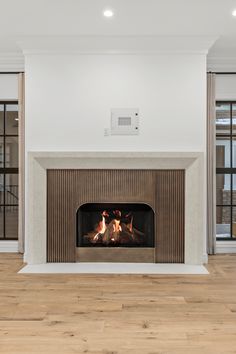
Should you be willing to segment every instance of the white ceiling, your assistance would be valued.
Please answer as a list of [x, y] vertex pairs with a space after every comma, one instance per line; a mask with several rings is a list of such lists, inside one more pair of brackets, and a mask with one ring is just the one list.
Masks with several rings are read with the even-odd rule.
[[[226, 54], [236, 57], [236, 19], [231, 13], [236, 7], [236, 0], [19, 0], [0, 0], [1, 19], [0, 24], [0, 52], [11, 52], [20, 51], [17, 43], [22, 37], [31, 36], [71, 36], [92, 35], [141, 36], [145, 35], [152, 36], [218, 36], [219, 40], [214, 46], [209, 56], [222, 56]], [[104, 18], [102, 13], [105, 8], [112, 8], [116, 15], [111, 19]]]

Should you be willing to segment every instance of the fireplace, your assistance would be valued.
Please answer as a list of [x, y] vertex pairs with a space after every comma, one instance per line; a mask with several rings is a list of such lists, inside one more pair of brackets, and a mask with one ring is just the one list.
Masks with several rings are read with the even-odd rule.
[[157, 262], [174, 263], [184, 263], [184, 221], [185, 199], [184, 189], [185, 181], [185, 174], [183, 170], [137, 170], [99, 169], [95, 170], [89, 169], [58, 170], [47, 170], [47, 262], [122, 262], [153, 263]]
[[[135, 262], [134, 253], [146, 254], [147, 262], [165, 263], [203, 264], [203, 250], [205, 225], [204, 220], [204, 154], [199, 152], [75, 152], [30, 152], [28, 156], [29, 164], [28, 174], [29, 186], [29, 199], [27, 223], [27, 237], [25, 261], [30, 264], [36, 264], [49, 262], [84, 262], [83, 252], [94, 251], [93, 261], [99, 261], [99, 252], [114, 253], [108, 261], [114, 262], [118, 253], [126, 254], [128, 259]], [[154, 247], [77, 247], [77, 210], [83, 205], [90, 203], [140, 203], [150, 205], [154, 212]], [[135, 259], [140, 263], [144, 260], [140, 257]]]
[[79, 207], [77, 214], [77, 247], [133, 247], [154, 247], [154, 211], [149, 205], [141, 203], [86, 203]]

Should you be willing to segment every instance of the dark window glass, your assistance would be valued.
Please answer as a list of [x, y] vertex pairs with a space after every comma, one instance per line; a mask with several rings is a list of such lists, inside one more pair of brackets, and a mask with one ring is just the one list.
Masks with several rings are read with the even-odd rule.
[[4, 239], [4, 207], [2, 206], [0, 206], [0, 240]]
[[17, 168], [18, 166], [18, 137], [12, 137], [6, 136], [5, 141], [5, 167], [7, 168], [12, 167]]
[[236, 207], [233, 207], [232, 210], [232, 239], [235, 239], [236, 241]]
[[230, 117], [231, 109], [230, 104], [226, 103], [217, 103], [216, 106], [216, 133], [219, 135], [229, 134], [230, 132]]
[[4, 174], [0, 174], [0, 206], [4, 204]]
[[229, 174], [217, 174], [216, 177], [216, 201], [217, 205], [231, 205], [231, 175]]
[[4, 133], [4, 105], [0, 104], [0, 135], [3, 135]]
[[5, 177], [5, 204], [8, 205], [17, 205], [18, 203], [18, 174], [6, 174]]
[[217, 135], [216, 142], [216, 167], [219, 168], [230, 167], [230, 158], [231, 144], [230, 137], [224, 137], [220, 136], [219, 138]]
[[17, 102], [0, 102], [0, 239], [16, 240], [18, 237], [18, 106]]
[[13, 104], [9, 105], [6, 105], [5, 122], [5, 134], [8, 135], [18, 135], [18, 105], [14, 105]]
[[218, 206], [216, 209], [216, 235], [218, 238], [227, 239], [231, 238], [231, 207], [226, 207]]
[[3, 168], [4, 166], [4, 139], [1, 135], [0, 137], [0, 168]]
[[232, 130], [233, 134], [236, 134], [236, 104], [233, 104], [232, 107]]
[[18, 207], [16, 206], [6, 206], [5, 209], [5, 235], [6, 239], [17, 239], [18, 237]]

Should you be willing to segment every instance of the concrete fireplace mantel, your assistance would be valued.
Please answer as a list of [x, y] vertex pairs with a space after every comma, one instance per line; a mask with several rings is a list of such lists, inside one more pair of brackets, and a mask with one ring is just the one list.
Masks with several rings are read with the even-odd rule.
[[47, 186], [46, 173], [47, 169], [185, 169], [185, 264], [194, 265], [200, 265], [203, 263], [204, 245], [206, 241], [205, 236], [205, 210], [204, 197], [205, 193], [204, 156], [203, 152], [28, 152], [28, 186], [27, 197], [28, 203], [26, 211], [26, 246], [25, 261], [29, 264], [39, 264], [46, 263], [47, 202]]

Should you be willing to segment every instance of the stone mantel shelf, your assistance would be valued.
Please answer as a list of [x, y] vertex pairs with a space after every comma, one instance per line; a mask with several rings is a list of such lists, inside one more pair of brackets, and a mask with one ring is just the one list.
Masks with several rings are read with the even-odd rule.
[[84, 169], [88, 168], [101, 169], [105, 168], [120, 169], [138, 169], [142, 168], [149, 169], [155, 168], [162, 169], [186, 169], [197, 159], [203, 159], [204, 153], [200, 152], [71, 152], [45, 152], [47, 151], [39, 152], [35, 152], [33, 151], [28, 153], [30, 158], [32, 158], [39, 162], [45, 169], [64, 168], [80, 168]]

